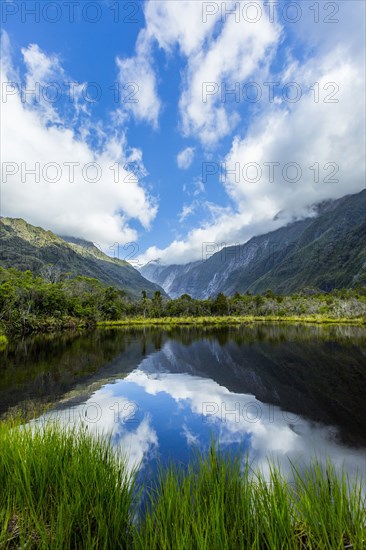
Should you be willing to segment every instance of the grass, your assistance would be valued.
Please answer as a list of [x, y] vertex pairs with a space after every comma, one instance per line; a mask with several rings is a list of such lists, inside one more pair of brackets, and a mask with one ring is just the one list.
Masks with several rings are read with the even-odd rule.
[[186, 474], [174, 467], [162, 473], [156, 488], [151, 491], [148, 512], [140, 524], [136, 537], [136, 548], [189, 550], [198, 549], [282, 549], [316, 548], [338, 550], [352, 543], [352, 548], [364, 548], [366, 519], [363, 497], [360, 484], [352, 487], [344, 474], [339, 477], [330, 462], [324, 470], [318, 461], [309, 466], [303, 479], [293, 465], [294, 483], [288, 483], [276, 465], [271, 465], [269, 483], [259, 471], [252, 471], [247, 462], [243, 472], [237, 456], [224, 458], [213, 446], [207, 456], [199, 458], [198, 463], [190, 465]]
[[126, 461], [122, 458], [118, 460], [108, 443], [101, 439], [93, 439], [86, 433], [50, 425], [45, 428], [17, 427], [8, 422], [1, 425], [0, 433], [0, 548], [32, 548], [43, 549], [92, 548], [128, 548], [131, 544], [131, 530], [133, 509], [133, 481], [127, 472]]
[[101, 321], [96, 324], [101, 328], [110, 328], [124, 326], [173, 326], [184, 325], [207, 326], [222, 326], [272, 322], [281, 323], [300, 323], [323, 324], [341, 324], [362, 325], [366, 324], [366, 318], [361, 317], [357, 318], [343, 317], [328, 317], [320, 315], [288, 316], [257, 316], [250, 315], [246, 316], [204, 316], [196, 317], [192, 316], [188, 317], [166, 317], [154, 318], [134, 317], [113, 321]]
[[343, 549], [351, 544], [353, 549], [364, 549], [366, 517], [361, 479], [351, 484], [344, 473], [337, 472], [330, 462], [325, 468], [315, 461], [302, 476], [292, 465], [293, 482], [289, 484], [275, 464], [271, 464], [269, 482], [246, 462], [243, 469], [238, 456], [223, 456], [213, 444], [207, 456], [199, 456], [184, 470], [176, 465], [161, 471], [157, 481], [144, 483], [148, 496], [142, 506], [134, 474], [128, 473], [125, 459], [114, 452], [108, 440], [96, 439], [84, 431], [78, 432], [52, 424], [42, 427], [21, 427], [5, 422], [0, 427], [0, 548], [65, 549], [69, 548], [174, 550], [257, 549]]

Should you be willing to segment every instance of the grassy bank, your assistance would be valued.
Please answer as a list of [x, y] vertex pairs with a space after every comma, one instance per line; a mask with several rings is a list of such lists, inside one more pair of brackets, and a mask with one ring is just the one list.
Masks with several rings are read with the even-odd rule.
[[139, 507], [140, 492], [136, 491], [136, 483], [125, 467], [126, 462], [113, 452], [108, 442], [94, 439], [85, 433], [75, 433], [50, 424], [45, 430], [15, 427], [6, 422], [0, 428], [0, 547], [49, 549], [84, 548], [175, 549], [180, 550], [249, 548], [253, 549], [302, 548], [342, 549], [350, 545], [361, 550], [365, 536], [366, 516], [360, 481], [352, 485], [329, 464], [325, 470], [317, 463], [311, 464], [302, 478], [293, 466], [294, 483], [288, 483], [277, 467], [272, 466], [270, 483], [247, 465], [243, 471], [237, 457], [224, 457], [212, 447], [208, 455], [192, 462], [187, 471], [174, 467], [162, 472], [156, 485], [145, 483], [148, 496], [143, 512]]
[[83, 548], [126, 548], [130, 546], [133, 507], [132, 486], [123, 459], [118, 460], [103, 440], [93, 440], [85, 433], [76, 434], [51, 425], [43, 431], [36, 429], [32, 432], [30, 428], [11, 428], [10, 422], [0, 426], [0, 548], [27, 548], [48, 549]]
[[101, 321], [97, 323], [98, 327], [110, 328], [124, 326], [166, 326], [185, 325], [206, 326], [210, 325], [219, 326], [237, 325], [257, 323], [300, 323], [323, 324], [339, 324], [366, 325], [366, 318], [362, 317], [357, 318], [343, 317], [328, 317], [319, 315], [303, 316], [275, 316], [271, 315], [265, 316], [260, 316], [249, 315], [245, 316], [225, 316], [171, 317], [150, 318], [138, 317], [129, 318], [113, 321]]

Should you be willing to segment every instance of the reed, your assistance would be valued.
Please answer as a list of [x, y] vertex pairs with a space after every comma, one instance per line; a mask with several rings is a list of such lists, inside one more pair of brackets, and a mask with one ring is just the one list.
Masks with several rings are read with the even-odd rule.
[[128, 471], [126, 457], [113, 450], [110, 440], [89, 435], [85, 430], [63, 427], [56, 423], [22, 426], [10, 420], [0, 423], [0, 548], [66, 549], [70, 548], [171, 550], [254, 549], [361, 549], [365, 547], [366, 529], [365, 494], [361, 478], [351, 483], [343, 471], [338, 472], [329, 461], [326, 466], [314, 461], [301, 474], [291, 463], [291, 484], [276, 464], [271, 462], [269, 479], [238, 455], [222, 454], [213, 443], [207, 455], [199, 455], [185, 468], [174, 465], [161, 469], [156, 482], [146, 481], [143, 489], [146, 497], [142, 500], [142, 487], [137, 485], [135, 472]]
[[190, 466], [185, 474], [174, 466], [161, 473], [158, 483], [151, 491], [146, 513], [140, 523], [135, 535], [135, 548], [167, 550], [173, 548], [178, 550], [203, 549], [302, 549], [342, 550], [350, 545], [355, 549], [365, 548], [366, 534], [365, 501], [360, 480], [352, 484], [343, 472], [338, 473], [329, 461], [325, 468], [317, 460], [310, 464], [302, 476], [293, 464], [290, 483], [277, 466], [271, 462], [269, 480], [258, 470], [252, 470], [247, 461], [243, 469], [237, 456], [232, 457], [224, 456], [212, 447], [210, 453]]
[[85, 430], [67, 429], [56, 424], [36, 427], [30, 425], [20, 427], [11, 422], [4, 422], [0, 429], [0, 548], [27, 548], [48, 549], [85, 548], [130, 548], [132, 543], [132, 519], [134, 512], [134, 478], [128, 473], [125, 458], [116, 456], [108, 441], [90, 436]]

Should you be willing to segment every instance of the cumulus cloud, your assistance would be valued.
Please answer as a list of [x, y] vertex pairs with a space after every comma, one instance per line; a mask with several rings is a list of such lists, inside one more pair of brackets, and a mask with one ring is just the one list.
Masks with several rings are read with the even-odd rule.
[[57, 55], [52, 55], [48, 56], [41, 50], [37, 44], [31, 44], [26, 48], [22, 48], [21, 51], [23, 55], [24, 62], [27, 68], [26, 79], [26, 88], [29, 90], [34, 90], [37, 84], [46, 84], [52, 77], [56, 76], [57, 73], [63, 75], [64, 71], [60, 63], [60, 61]]
[[[2, 142], [2, 215], [14, 217], [22, 217], [29, 222], [52, 230], [60, 234], [67, 234], [91, 240], [106, 248], [113, 242], [129, 242], [137, 239], [137, 231], [129, 226], [129, 220], [136, 218], [144, 228], [149, 228], [157, 212], [157, 203], [144, 188], [138, 178], [128, 168], [130, 162], [139, 165], [143, 171], [141, 150], [129, 148], [124, 133], [115, 131], [107, 137], [102, 128], [96, 127], [95, 132], [102, 136], [102, 147], [93, 146], [84, 139], [90, 128], [88, 123], [77, 130], [61, 117], [61, 124], [55, 124], [55, 117], [47, 118], [47, 111], [37, 103], [33, 104], [23, 101], [19, 93], [12, 93], [3, 98], [2, 109], [2, 130], [7, 139]], [[28, 70], [24, 78], [29, 84], [37, 79], [43, 81], [59, 69], [59, 61], [54, 57], [49, 57], [34, 45], [22, 50]], [[10, 63], [9, 55], [4, 55], [1, 69], [2, 82], [8, 82], [15, 72]], [[8, 49], [9, 43], [7, 37], [4, 42]]]
[[[132, 58], [117, 58], [120, 84], [136, 83], [138, 87], [127, 90], [137, 102], [123, 103], [113, 114], [113, 122], [120, 130], [107, 133], [102, 125], [85, 121], [74, 127], [48, 105], [22, 102], [17, 95], [9, 96], [3, 107], [3, 129], [7, 139], [3, 146], [3, 160], [33, 166], [35, 164], [77, 162], [75, 182], [71, 184], [66, 169], [57, 183], [44, 178], [37, 184], [27, 175], [27, 185], [22, 183], [20, 170], [3, 184], [3, 201], [8, 215], [21, 215], [30, 221], [63, 233], [67, 232], [103, 243], [132, 241], [138, 236], [128, 221], [134, 217], [147, 229], [156, 216], [157, 206], [138, 178], [131, 176], [123, 166], [135, 161], [143, 174], [142, 151], [129, 149], [123, 130], [127, 119], [132, 115], [157, 127], [162, 106], [158, 93], [153, 53], [157, 44], [166, 54], [168, 61], [179, 56], [182, 79], [178, 106], [181, 132], [201, 142], [205, 157], [217, 165], [228, 206], [216, 205], [209, 194], [211, 181], [200, 178], [185, 183], [184, 190], [192, 202], [205, 191], [205, 203], [183, 204], [179, 219], [183, 221], [201, 206], [205, 215], [198, 227], [191, 228], [183, 238], [176, 238], [167, 248], [150, 247], [142, 258], [145, 263], [159, 257], [163, 263], [183, 263], [201, 258], [203, 242], [232, 244], [246, 241], [251, 237], [274, 229], [297, 216], [305, 216], [309, 205], [322, 200], [356, 192], [363, 188], [364, 153], [364, 31], [360, 22], [364, 20], [365, 3], [352, 1], [339, 4], [338, 24], [325, 24], [325, 12], [318, 23], [314, 24], [314, 10], [302, 10], [304, 16], [295, 24], [286, 24], [276, 16], [273, 23], [264, 15], [257, 23], [237, 22], [233, 15], [222, 16], [219, 3], [213, 3], [214, 11], [204, 22], [203, 13], [209, 3], [185, 0], [178, 2], [148, 0], [144, 5], [145, 27], [140, 31]], [[222, 102], [221, 82], [229, 87], [249, 80], [278, 82], [280, 91], [291, 80], [301, 88], [302, 95], [298, 102], [287, 101], [279, 91], [273, 102], [266, 100], [245, 107], [232, 101]], [[59, 57], [46, 55], [36, 44], [23, 49], [29, 84], [37, 78], [49, 83], [55, 71], [63, 74]], [[81, 168], [92, 161], [102, 167], [102, 177], [98, 183], [85, 182]], [[176, 163], [184, 170], [199, 153], [199, 145], [179, 152]], [[202, 86], [205, 82], [218, 85], [202, 101]], [[14, 79], [14, 67], [5, 60], [7, 78]], [[121, 184], [115, 184], [114, 163], [119, 166]], [[224, 137], [225, 150], [215, 156], [216, 147]], [[86, 114], [75, 99], [74, 108], [81, 117]], [[230, 9], [244, 3], [226, 2], [226, 10]], [[273, 58], [278, 48], [282, 48], [279, 57]], [[282, 219], [273, 219], [280, 210]], [[280, 12], [282, 3], [273, 9]], [[265, 14], [264, 5], [257, 3]], [[92, 145], [95, 138], [100, 146]]]
[[[240, 120], [238, 113], [222, 95], [224, 88], [228, 90], [245, 81], [249, 76], [254, 77], [266, 74], [268, 64], [281, 37], [281, 26], [264, 16], [254, 23], [247, 19], [239, 20], [230, 11], [241, 12], [246, 2], [225, 2], [226, 16], [222, 14], [220, 9], [207, 11], [207, 2], [184, 0], [177, 2], [167, 2], [163, 0], [149, 0], [144, 7], [146, 26], [139, 34], [136, 45], [136, 55], [130, 58], [117, 60], [120, 71], [120, 82], [134, 82], [137, 88], [138, 101], [132, 104], [126, 103], [123, 107], [126, 111], [132, 112], [137, 119], [146, 120], [156, 126], [161, 106], [157, 91], [156, 79], [151, 52], [155, 41], [170, 57], [176, 47], [185, 60], [185, 67], [183, 71], [183, 89], [179, 102], [182, 132], [187, 136], [192, 136], [200, 140], [204, 148], [212, 148], [224, 137], [230, 134]], [[258, 4], [264, 15], [264, 5], [261, 0]]]
[[184, 170], [188, 169], [191, 165], [193, 161], [194, 157], [194, 152], [195, 152], [194, 148], [190, 147], [188, 147], [183, 150], [177, 155], [177, 163], [179, 168]]
[[[363, 151], [364, 133], [362, 101], [365, 83], [363, 74], [359, 73], [359, 68], [341, 47], [321, 59], [313, 60], [295, 70], [296, 81], [302, 90], [309, 90], [316, 79], [320, 93], [319, 101], [315, 102], [313, 91], [309, 92], [296, 103], [271, 104], [251, 125], [243, 138], [235, 137], [230, 151], [225, 160], [230, 172], [224, 179], [225, 188], [240, 210], [248, 209], [255, 218], [266, 209], [268, 218], [280, 211], [286, 211], [291, 215], [303, 215], [305, 207], [328, 198], [335, 198], [360, 191], [364, 185], [364, 172], [365, 168]], [[325, 97], [331, 98], [328, 103]]]
[[[230, 149], [223, 158], [211, 156], [217, 173], [222, 173], [221, 180], [231, 204], [226, 208], [216, 208], [214, 221], [211, 216], [203, 220], [199, 227], [192, 228], [184, 238], [175, 240], [164, 250], [152, 246], [145, 254], [146, 262], [158, 256], [163, 263], [185, 263], [189, 260], [201, 260], [203, 243], [228, 244], [243, 243], [253, 236], [275, 229], [296, 217], [308, 215], [310, 205], [325, 199], [334, 199], [364, 189], [365, 150], [364, 125], [365, 110], [364, 99], [364, 48], [360, 47], [365, 40], [362, 27], [358, 22], [364, 19], [365, 4], [352, 1], [351, 23], [345, 12], [337, 25], [315, 24], [304, 17], [296, 27], [301, 38], [302, 58], [292, 46], [290, 38], [281, 70], [275, 74], [268, 74], [268, 81], [279, 82], [274, 100], [261, 102], [250, 111], [245, 126], [233, 136]], [[268, 58], [265, 37], [261, 49], [252, 49], [258, 52], [258, 59], [246, 55], [243, 42], [233, 46], [243, 67], [236, 66], [240, 79], [249, 73], [248, 64], [260, 64]], [[189, 79], [181, 103], [193, 87], [195, 79], [210, 56], [208, 50], [196, 53], [192, 50], [188, 66]], [[226, 25], [215, 40], [211, 40], [210, 49], [217, 52], [213, 57], [212, 74], [221, 74], [226, 65], [217, 60], [224, 51]], [[281, 34], [296, 32], [271, 26], [268, 30], [269, 43], [274, 45]], [[289, 91], [290, 102], [282, 92], [289, 81], [297, 83]], [[207, 118], [201, 123], [207, 125], [200, 135], [210, 132]], [[200, 55], [202, 63], [197, 63], [197, 71], [189, 72]], [[214, 135], [223, 135], [219, 127], [212, 125]], [[197, 117], [190, 117], [197, 122], [202, 113], [197, 102]], [[195, 102], [188, 100], [186, 112], [189, 119], [189, 109]], [[300, 91], [298, 101], [292, 101], [295, 91]], [[281, 220], [273, 218], [281, 210]], [[294, 44], [300, 46], [297, 34]], [[209, 178], [205, 183], [209, 189]], [[200, 127], [191, 125], [192, 130]]]
[[268, 212], [262, 209], [261, 216], [257, 219], [249, 212], [239, 212], [230, 207], [225, 208], [220, 206], [206, 203], [205, 206], [211, 213], [208, 220], [203, 222], [201, 226], [192, 228], [184, 238], [174, 240], [164, 249], [154, 246], [148, 248], [145, 254], [141, 255], [141, 263], [145, 264], [155, 259], [159, 258], [162, 264], [184, 264], [190, 261], [202, 260], [203, 250], [209, 242], [215, 249], [215, 251], [224, 246], [246, 242], [251, 236], [263, 233], [282, 226], [284, 222], [283, 220], [273, 220], [268, 217]]
[[[359, 70], [359, 66], [339, 51], [339, 55], [328, 55], [322, 61], [313, 60], [296, 71], [297, 82], [301, 83], [303, 89], [308, 89], [316, 79], [321, 90], [330, 82], [340, 83], [339, 103], [315, 103], [311, 93], [294, 104], [271, 104], [249, 127], [244, 137], [236, 136], [223, 162], [218, 162], [217, 168], [223, 172], [222, 183], [235, 206], [215, 209], [215, 221], [208, 219], [197, 228], [192, 229], [183, 240], [175, 240], [165, 249], [150, 248], [145, 255], [147, 261], [159, 256], [163, 263], [186, 263], [188, 258], [192, 260], [202, 259], [202, 243], [230, 244], [243, 243], [253, 236], [273, 230], [297, 217], [309, 215], [308, 207], [325, 199], [336, 198], [364, 189], [364, 117], [363, 104], [364, 76]], [[281, 219], [273, 219], [281, 211]], [[334, 89], [328, 88], [326, 94]]]
[[168, 54], [172, 53], [175, 46], [178, 46], [181, 53], [187, 57], [203, 47], [207, 39], [211, 37], [216, 24], [220, 17], [219, 11], [207, 18], [207, 22], [203, 22], [203, 10], [206, 3], [200, 0], [181, 0], [178, 2], [167, 2], [164, 0], [149, 0], [145, 5], [144, 11], [146, 23], [146, 31], [150, 39], [155, 39], [158, 43]]
[[117, 57], [117, 64], [119, 71], [119, 81], [121, 88], [124, 92], [120, 107], [122, 111], [130, 113], [139, 121], [145, 120], [155, 128], [158, 126], [158, 120], [161, 107], [161, 102], [158, 96], [156, 75], [152, 65], [151, 46], [145, 30], [141, 30], [139, 34], [136, 45], [136, 52], [135, 56], [128, 58], [121, 58]]
[[[231, 132], [240, 119], [237, 112], [230, 110], [229, 104], [222, 100], [222, 87], [227, 85], [228, 89], [237, 83], [241, 83], [251, 75], [256, 75], [259, 71], [263, 72], [281, 36], [281, 29], [277, 24], [271, 23], [268, 17], [262, 17], [254, 24], [244, 18], [240, 23], [234, 14], [223, 16], [220, 9], [207, 11], [206, 2], [162, 2], [153, 0], [147, 3], [145, 8], [146, 32], [150, 39], [156, 39], [160, 47], [170, 54], [174, 46], [178, 46], [180, 52], [186, 59], [183, 91], [179, 103], [183, 134], [198, 138], [205, 147], [212, 147], [222, 138]], [[234, 10], [240, 11], [244, 6], [244, 2], [226, 2], [225, 6], [227, 11]], [[264, 14], [264, 5], [259, 1], [260, 6]]]
[[212, 32], [218, 17], [217, 15], [211, 18], [207, 24], [202, 25], [202, 1], [194, 2], [187, 0], [181, 0], [177, 2], [167, 2], [163, 0], [149, 1], [144, 4], [144, 12], [146, 24], [144, 29], [140, 31], [136, 44], [135, 55], [129, 58], [117, 58], [117, 64], [119, 68], [119, 80], [122, 85], [130, 83], [136, 88], [135, 102], [124, 102], [120, 109], [133, 115], [138, 120], [145, 120], [157, 128], [161, 107], [161, 103], [157, 90], [157, 79], [152, 56], [152, 52], [155, 42], [170, 56], [174, 48], [177, 44], [182, 55], [189, 56], [200, 49], [207, 38]]
[[254, 25], [246, 22], [239, 24], [232, 17], [227, 19], [218, 37], [211, 41], [206, 51], [198, 51], [189, 59], [186, 79], [188, 84], [180, 99], [180, 107], [184, 134], [197, 136], [205, 147], [213, 146], [222, 138], [230, 134], [240, 120], [238, 112], [230, 109], [229, 99], [231, 95], [229, 91], [239, 86], [250, 78], [258, 78], [258, 73], [265, 74], [266, 66], [280, 37], [280, 29], [264, 18]]

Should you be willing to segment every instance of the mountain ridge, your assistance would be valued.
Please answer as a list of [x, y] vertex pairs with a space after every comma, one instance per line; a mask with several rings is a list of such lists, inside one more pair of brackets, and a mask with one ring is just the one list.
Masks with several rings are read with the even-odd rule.
[[23, 270], [29, 269], [36, 274], [41, 275], [52, 281], [57, 280], [62, 276], [84, 276], [94, 278], [107, 285], [125, 290], [127, 295], [133, 298], [140, 297], [142, 290], [146, 291], [148, 296], [152, 296], [158, 290], [165, 296], [165, 291], [158, 285], [147, 280], [126, 261], [109, 257], [96, 247], [93, 243], [72, 237], [67, 237], [68, 241], [52, 232], [30, 224], [21, 218], [11, 218], [1, 217], [0, 222], [0, 266], [6, 268], [13, 267]]
[[153, 262], [141, 268], [140, 272], [150, 280], [160, 284], [173, 299], [185, 293], [199, 299], [209, 298], [221, 292], [230, 295], [247, 292], [259, 293], [270, 289], [277, 293], [284, 294], [298, 291], [306, 287], [315, 287], [325, 291], [338, 287], [351, 287], [357, 284], [366, 284], [366, 226], [366, 189], [359, 193], [345, 196], [333, 201], [325, 201], [312, 207], [316, 215], [292, 222], [275, 230], [252, 238], [244, 244], [225, 247], [206, 260], [197, 261], [181, 266], [154, 266]]
[[316, 214], [290, 223], [273, 231], [253, 237], [244, 244], [224, 247], [207, 259], [195, 261], [182, 265], [164, 265], [157, 261], [149, 262], [138, 271], [126, 261], [105, 255], [93, 242], [70, 236], [60, 236], [50, 231], [30, 224], [21, 218], [0, 218], [0, 266], [27, 269], [53, 280], [65, 275], [93, 277], [108, 285], [125, 290], [130, 297], [140, 297], [143, 290], [151, 297], [157, 290], [173, 298], [188, 294], [195, 298], [204, 299], [212, 297], [222, 292], [228, 295], [247, 292], [260, 293], [269, 289], [280, 294], [287, 294], [311, 287], [326, 291], [341, 287], [348, 288], [366, 283], [366, 189], [359, 193], [331, 201], [325, 201], [312, 207]]

